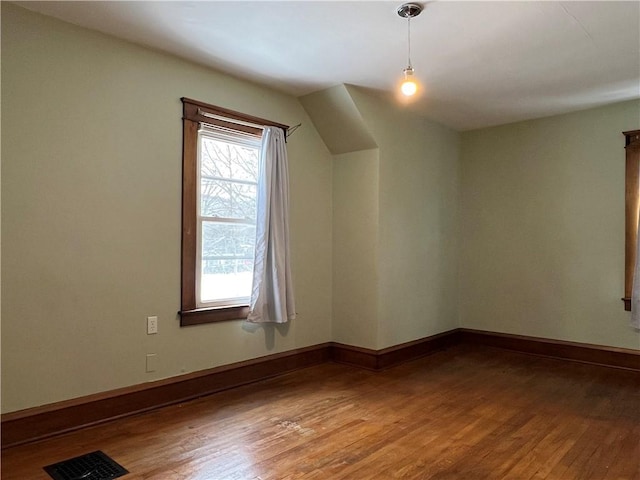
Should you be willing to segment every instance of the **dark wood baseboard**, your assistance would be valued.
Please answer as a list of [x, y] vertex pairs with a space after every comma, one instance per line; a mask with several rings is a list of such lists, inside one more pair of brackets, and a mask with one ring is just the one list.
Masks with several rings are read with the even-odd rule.
[[379, 350], [375, 350], [332, 342], [332, 350], [331, 354], [333, 361], [372, 370], [380, 370], [421, 357], [454, 345], [459, 342], [457, 329], [413, 341]]
[[618, 368], [640, 371], [640, 350], [636, 350], [573, 342], [534, 337], [467, 329], [457, 329], [458, 341], [469, 344], [489, 346], [534, 355]]
[[193, 399], [223, 390], [255, 382], [303, 368], [331, 361], [347, 364], [371, 370], [381, 370], [461, 343], [494, 347], [522, 353], [632, 370], [640, 372], [640, 351], [634, 350], [466, 329], [455, 329], [450, 331], [380, 350], [374, 350], [331, 342], [214, 368], [203, 371], [70, 400], [2, 415], [1, 443], [4, 448], [26, 443], [126, 416]]
[[266, 379], [302, 368], [330, 361], [331, 346], [327, 343], [227, 365], [159, 381], [124, 388], [2, 415], [1, 432], [1, 441], [3, 449], [111, 420], [165, 406], [190, 400], [216, 392]]
[[455, 330], [378, 351], [334, 343], [328, 343], [268, 356], [150, 383], [125, 388], [2, 415], [1, 443], [3, 449], [126, 416], [189, 400], [227, 389], [266, 379], [278, 375], [331, 360], [373, 370], [378, 370], [422, 356], [455, 343]]

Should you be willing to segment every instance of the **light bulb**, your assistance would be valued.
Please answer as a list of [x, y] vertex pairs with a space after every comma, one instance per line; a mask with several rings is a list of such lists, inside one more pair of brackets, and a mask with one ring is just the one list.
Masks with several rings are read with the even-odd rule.
[[411, 79], [407, 79], [402, 83], [401, 88], [401, 92], [406, 96], [411, 96], [415, 94], [417, 90], [417, 86], [415, 82]]
[[414, 69], [410, 66], [403, 70], [404, 76], [404, 80], [400, 88], [402, 93], [406, 96], [411, 96], [415, 94], [417, 90], [417, 85], [413, 77]]

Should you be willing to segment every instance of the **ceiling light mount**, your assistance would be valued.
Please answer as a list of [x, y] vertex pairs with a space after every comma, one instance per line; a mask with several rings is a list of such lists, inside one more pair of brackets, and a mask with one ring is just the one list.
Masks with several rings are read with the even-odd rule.
[[423, 6], [419, 4], [415, 3], [406, 3], [397, 8], [397, 13], [398, 15], [404, 18], [412, 18], [417, 16], [423, 11]]

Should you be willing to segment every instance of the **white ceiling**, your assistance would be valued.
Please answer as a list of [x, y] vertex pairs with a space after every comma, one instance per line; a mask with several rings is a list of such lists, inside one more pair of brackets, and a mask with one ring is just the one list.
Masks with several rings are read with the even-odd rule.
[[[459, 131], [572, 111], [640, 97], [640, 2], [549, 2], [475, 2], [427, 2], [421, 15], [411, 21], [412, 62], [423, 89], [410, 108]], [[339, 84], [354, 84], [385, 95], [394, 92], [407, 60], [407, 21], [395, 13], [402, 1], [299, 1], [130, 2], [126, 1], [96, 2], [16, 2], [23, 7], [167, 52], [299, 96]]]

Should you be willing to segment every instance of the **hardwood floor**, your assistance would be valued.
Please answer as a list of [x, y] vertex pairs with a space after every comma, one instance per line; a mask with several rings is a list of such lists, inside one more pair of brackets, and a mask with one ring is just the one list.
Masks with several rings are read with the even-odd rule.
[[122, 479], [186, 480], [401, 479], [515, 479], [519, 480], [562, 479], [627, 480], [640, 479], [640, 373], [535, 357], [487, 348], [462, 345], [378, 373], [338, 364], [324, 364], [182, 404], [2, 451], [2, 478], [6, 480], [49, 479], [42, 466], [100, 449], [131, 472]]

